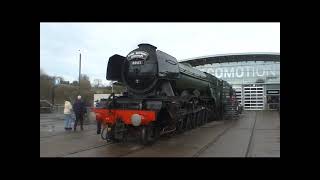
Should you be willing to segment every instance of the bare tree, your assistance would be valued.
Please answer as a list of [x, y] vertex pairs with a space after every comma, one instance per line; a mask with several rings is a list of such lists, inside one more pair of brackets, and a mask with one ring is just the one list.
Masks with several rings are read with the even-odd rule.
[[94, 87], [96, 87], [97, 88], [101, 86], [102, 82], [102, 80], [100, 79], [94, 79]]
[[85, 74], [82, 74], [81, 76], [81, 80], [84, 80], [89, 81], [89, 76]]
[[[61, 83], [64, 81], [64, 78], [60, 76], [50, 76], [46, 74], [43, 70], [44, 69], [40, 69], [40, 99], [44, 99], [55, 102], [55, 104], [63, 104], [65, 99], [65, 98], [70, 97], [73, 101], [79, 94], [78, 88], [79, 84], [78, 81], [74, 81], [70, 84], [65, 83]], [[80, 88], [81, 90], [81, 95], [86, 102], [87, 103], [92, 103], [93, 99], [93, 89], [92, 91], [91, 86], [88, 75], [82, 75], [81, 78]], [[55, 84], [55, 83], [56, 78], [60, 80], [60, 84]]]
[[40, 70], [40, 99], [43, 99], [51, 101], [53, 86], [54, 85], [53, 82], [53, 77], [52, 77], [48, 75], [41, 69]]
[[80, 85], [79, 84], [78, 81], [73, 81], [71, 84], [71, 85], [76, 86]]

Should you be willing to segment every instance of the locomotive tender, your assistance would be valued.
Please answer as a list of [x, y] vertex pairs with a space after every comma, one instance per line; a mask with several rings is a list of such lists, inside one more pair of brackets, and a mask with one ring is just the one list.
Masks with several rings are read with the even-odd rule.
[[137, 49], [133, 50], [125, 57], [116, 54], [109, 58], [106, 78], [123, 84], [126, 88], [126, 92], [121, 96], [110, 96], [105, 107], [96, 110], [97, 115], [97, 119], [101, 118], [101, 122], [104, 126], [103, 132], [106, 131], [106, 135], [105, 139], [109, 141], [123, 141], [129, 136], [135, 136], [140, 138], [142, 144], [148, 144], [155, 141], [160, 135], [170, 133], [179, 133], [199, 126], [213, 120], [221, 120], [226, 112], [226, 106], [231, 103], [232, 107], [236, 108], [237, 104], [234, 91], [231, 85], [224, 81], [219, 79], [212, 75], [193, 68], [188, 64], [179, 63], [177, 59], [159, 50], [155, 46], [148, 44], [139, 44]]

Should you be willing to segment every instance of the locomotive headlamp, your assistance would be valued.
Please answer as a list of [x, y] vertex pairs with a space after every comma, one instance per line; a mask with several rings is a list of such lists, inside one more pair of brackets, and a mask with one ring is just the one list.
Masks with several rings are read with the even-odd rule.
[[141, 123], [141, 119], [142, 119], [140, 115], [138, 114], [133, 114], [131, 117], [131, 121], [134, 126], [139, 126]]

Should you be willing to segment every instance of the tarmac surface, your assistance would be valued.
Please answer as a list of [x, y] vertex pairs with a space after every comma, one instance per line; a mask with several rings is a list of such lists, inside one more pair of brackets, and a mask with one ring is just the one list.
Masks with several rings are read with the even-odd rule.
[[280, 157], [280, 117], [278, 111], [244, 111], [240, 116], [240, 120], [215, 121], [189, 131], [169, 137], [162, 137], [151, 146], [144, 146], [135, 141], [122, 143], [109, 143], [101, 139], [100, 135], [96, 135], [96, 126], [94, 120], [87, 121], [82, 132], [79, 127], [76, 132], [72, 131], [64, 131], [63, 115], [53, 114], [40, 114], [40, 157], [201, 157]]

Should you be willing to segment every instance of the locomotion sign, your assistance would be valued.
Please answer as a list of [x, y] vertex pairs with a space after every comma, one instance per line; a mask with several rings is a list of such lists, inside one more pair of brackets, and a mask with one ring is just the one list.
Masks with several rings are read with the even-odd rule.
[[276, 77], [276, 72], [274, 71], [266, 70], [265, 68], [254, 66], [248, 66], [232, 67], [226, 68], [228, 67], [214, 67], [206, 65], [204, 66], [197, 66], [196, 68], [202, 71], [212, 74], [217, 77], [220, 78], [240, 78], [259, 77], [266, 77], [264, 76], [272, 77]]

